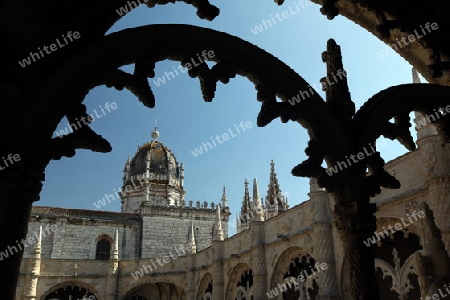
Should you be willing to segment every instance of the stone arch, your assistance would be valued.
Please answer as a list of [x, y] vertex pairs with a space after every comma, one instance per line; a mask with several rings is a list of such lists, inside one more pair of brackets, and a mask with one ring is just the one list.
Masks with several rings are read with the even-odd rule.
[[129, 295], [133, 292], [146, 285], [159, 284], [165, 284], [175, 286], [184, 292], [186, 288], [186, 275], [180, 275], [178, 276], [174, 275], [172, 276], [166, 276], [157, 278], [153, 276], [146, 276], [142, 277], [138, 280], [135, 280], [132, 276], [123, 277], [122, 280], [123, 285], [121, 284], [119, 288], [118, 295], [119, 299], [125, 299], [125, 297]]
[[186, 294], [183, 288], [179, 287], [172, 283], [158, 282], [153, 283], [145, 283], [138, 286], [134, 288], [127, 292], [124, 298], [126, 300], [133, 300], [137, 299], [148, 300], [173, 300], [186, 299]]
[[[226, 291], [226, 295], [225, 299], [232, 299], [234, 300], [236, 295], [240, 292], [242, 293], [251, 294], [252, 292], [251, 287], [252, 289], [252, 282], [248, 282], [249, 277], [252, 276], [252, 271], [250, 267], [247, 263], [238, 263], [232, 270], [229, 276], [229, 278]], [[248, 283], [249, 287], [247, 288], [242, 285], [243, 277], [246, 282], [244, 283]], [[245, 300], [250, 300], [249, 298]]]
[[99, 245], [100, 242], [100, 244], [104, 244], [105, 242], [109, 243], [109, 252], [108, 259], [111, 257], [113, 249], [114, 242], [113, 238], [109, 235], [105, 233], [100, 233], [97, 237], [94, 242], [93, 249], [90, 251], [94, 254], [90, 256], [95, 259], [105, 259], [104, 255], [98, 255], [98, 251], [102, 252], [103, 253], [102, 249], [99, 249], [99, 247], [103, 248], [104, 245]]
[[[380, 242], [375, 234], [372, 236], [373, 240], [367, 241], [366, 246], [374, 247], [375, 255], [375, 268], [380, 299], [396, 299], [400, 296], [405, 297], [413, 297], [410, 299], [415, 299], [420, 296], [419, 280], [417, 275], [421, 266], [415, 262], [419, 259], [417, 256], [421, 249], [419, 221], [410, 223], [405, 217], [403, 222], [400, 216], [385, 216], [377, 218], [377, 227], [376, 232], [379, 233]], [[347, 293], [348, 283], [342, 275], [345, 267], [346, 260], [344, 259], [341, 264], [341, 290], [344, 295]], [[397, 223], [402, 224], [402, 229], [392, 233], [390, 229], [394, 230]], [[405, 223], [410, 225], [405, 227]]]
[[89, 296], [94, 296], [96, 300], [101, 300], [98, 293], [93, 286], [83, 282], [77, 281], [68, 281], [56, 285], [50, 288], [41, 296], [40, 300], [48, 300], [56, 298], [59, 296], [69, 296], [69, 295], [73, 296], [73, 299], [81, 299], [85, 294], [89, 299]]
[[[279, 295], [275, 299], [298, 299], [302, 296], [308, 299], [314, 299], [318, 292], [319, 287], [317, 283], [317, 274], [313, 274], [311, 270], [316, 261], [305, 249], [295, 246], [293, 246], [283, 251], [276, 262], [270, 284], [269, 290], [277, 289]], [[281, 286], [286, 287], [286, 292], [279, 291]], [[298, 280], [299, 284], [294, 284], [294, 280]]]
[[197, 300], [211, 300], [212, 294], [212, 290], [213, 276], [212, 274], [208, 272], [209, 273], [204, 274], [198, 286], [196, 296], [197, 294]]

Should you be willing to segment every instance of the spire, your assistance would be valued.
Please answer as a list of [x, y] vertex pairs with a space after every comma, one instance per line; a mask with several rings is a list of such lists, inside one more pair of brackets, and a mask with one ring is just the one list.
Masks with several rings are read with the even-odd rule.
[[193, 222], [191, 222], [191, 241], [190, 239], [191, 253], [189, 254], [196, 254], [196, 247], [194, 231]]
[[114, 243], [113, 256], [112, 258], [115, 260], [118, 260], [119, 258], [119, 239], [118, 230], [116, 230], [115, 235]]
[[412, 75], [413, 83], [421, 83], [421, 81], [418, 73], [416, 69], [414, 68], [412, 68]]
[[131, 158], [129, 154], [128, 157], [124, 167], [123, 174], [123, 182], [124, 186], [129, 179], [129, 175], [131, 166]]
[[223, 189], [222, 200], [221, 198], [222, 205], [224, 208], [227, 207], [227, 202], [226, 189], [224, 185]]
[[241, 215], [245, 215], [251, 211], [250, 198], [249, 194], [248, 183], [247, 179], [246, 178], [244, 182], [245, 186], [245, 189], [244, 194], [243, 201], [241, 209]]
[[220, 205], [217, 205], [216, 212], [216, 222], [213, 237], [213, 241], [223, 241], [224, 239], [224, 233], [222, 227], [221, 220]]
[[270, 165], [271, 165], [270, 180], [266, 197], [266, 203], [271, 206], [278, 205], [285, 206], [285, 204], [284, 197], [282, 197], [282, 193], [280, 187], [278, 183], [277, 174], [276, 176], [274, 165], [275, 167], [275, 165], [272, 159]]
[[254, 178], [253, 185], [253, 207], [255, 211], [254, 217], [253, 220], [258, 221], [264, 221], [264, 213], [262, 207], [261, 198], [259, 192], [256, 178]]

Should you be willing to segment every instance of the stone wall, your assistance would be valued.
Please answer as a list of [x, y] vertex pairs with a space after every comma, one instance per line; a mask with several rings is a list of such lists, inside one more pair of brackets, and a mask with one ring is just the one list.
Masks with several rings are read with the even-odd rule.
[[[142, 257], [144, 258], [159, 257], [167, 255], [176, 248], [180, 248], [190, 242], [191, 236], [191, 224], [193, 224], [194, 233], [197, 251], [200, 251], [211, 246], [213, 230], [215, 225], [215, 210], [211, 209], [187, 207], [176, 207], [172, 206], [162, 207], [150, 206], [143, 210]], [[225, 235], [227, 235], [228, 214], [224, 213], [222, 215], [224, 232], [226, 230]]]
[[[113, 249], [116, 229], [119, 231], [119, 247], [121, 250], [121, 257], [125, 259], [130, 259], [138, 257], [140, 242], [140, 225], [137, 223], [132, 223], [111, 221], [91, 220], [68, 218], [55, 218], [51, 220], [47, 219], [42, 219], [39, 221], [30, 221], [28, 229], [27, 240], [32, 237], [36, 242], [39, 235], [39, 228], [41, 225], [43, 229], [42, 236], [42, 258], [93, 259], [95, 259], [95, 254], [97, 242], [100, 237], [104, 236], [111, 241], [111, 256]], [[25, 247], [24, 259], [30, 257], [31, 251], [35, 247], [35, 243]]]

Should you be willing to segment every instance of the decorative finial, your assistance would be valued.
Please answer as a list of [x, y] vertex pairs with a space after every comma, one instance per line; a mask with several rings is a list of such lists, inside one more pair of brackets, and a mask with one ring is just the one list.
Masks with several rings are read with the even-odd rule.
[[222, 227], [221, 220], [220, 205], [217, 205], [216, 212], [216, 221], [213, 238], [214, 241], [223, 241], [224, 239], [224, 233]]
[[157, 125], [157, 118], [155, 121], [155, 125], [154, 130], [151, 135], [152, 139], [155, 141], [159, 138], [159, 133]]
[[196, 247], [194, 231], [193, 222], [191, 222], [191, 242], [190, 240], [191, 246], [191, 253], [189, 254], [196, 254]]
[[226, 188], [227, 187], [223, 186], [223, 192], [221, 202], [222, 200], [222, 205], [224, 208], [227, 207], [227, 199], [226, 192]]
[[116, 228], [115, 237], [114, 244], [113, 255], [113, 259], [118, 260], [119, 258], [119, 244], [118, 240], [119, 238], [118, 231]]
[[416, 69], [414, 68], [412, 68], [412, 75], [413, 83], [421, 83], [421, 81], [418, 73]]

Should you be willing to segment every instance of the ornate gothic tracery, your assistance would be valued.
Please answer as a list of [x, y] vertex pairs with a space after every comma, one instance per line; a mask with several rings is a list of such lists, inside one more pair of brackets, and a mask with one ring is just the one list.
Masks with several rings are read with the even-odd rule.
[[94, 296], [96, 300], [98, 296], [88, 288], [81, 283], [72, 282], [74, 283], [66, 283], [58, 288], [54, 289], [42, 298], [42, 300], [50, 300], [54, 299], [69, 300], [73, 300], [82, 299], [83, 297], [88, 298], [91, 296]]
[[294, 284], [288, 285], [288, 290], [282, 293], [282, 299], [285, 300], [311, 299], [312, 300], [316, 299], [318, 292], [319, 287], [316, 280], [317, 276], [314, 272], [315, 260], [308, 255], [299, 255], [292, 260], [286, 272], [283, 277], [284, 281], [292, 283], [295, 279], [298, 283], [298, 285]]
[[241, 274], [239, 282], [237, 283], [237, 287], [236, 291], [235, 300], [253, 300], [253, 273], [251, 269], [245, 271]]
[[212, 298], [212, 289], [213, 277], [211, 273], [206, 273], [203, 277], [200, 282], [199, 286], [197, 290], [197, 300], [211, 300]]

